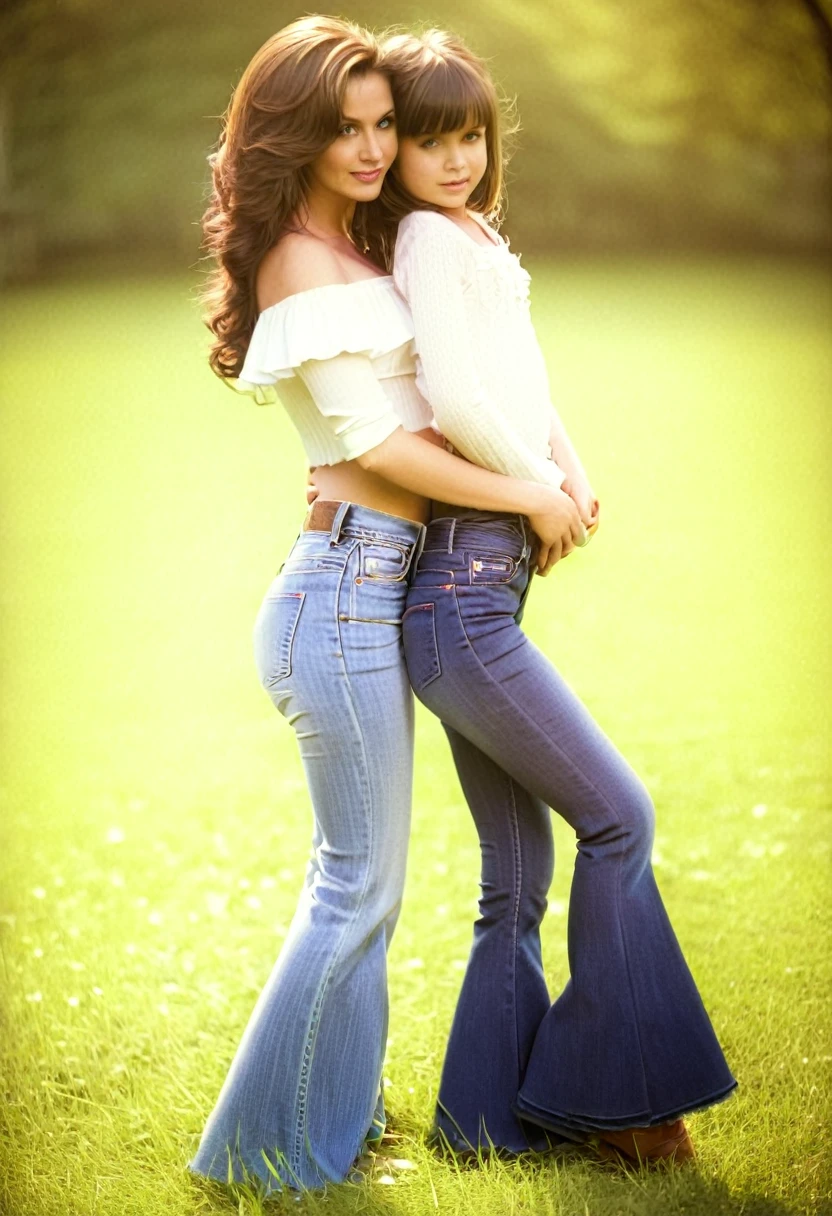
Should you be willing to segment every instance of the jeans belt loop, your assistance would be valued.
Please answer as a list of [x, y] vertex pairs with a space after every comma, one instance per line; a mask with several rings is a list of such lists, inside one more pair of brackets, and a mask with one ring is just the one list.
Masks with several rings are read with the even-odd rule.
[[523, 515], [519, 513], [518, 517], [523, 538], [523, 547], [520, 560], [524, 562], [530, 554], [531, 549], [527, 532], [526, 521]]
[[419, 535], [415, 543], [410, 565], [410, 570], [415, 570], [424, 548], [427, 536], [427, 528], [424, 524], [420, 526]]
[[336, 545], [340, 539], [341, 529], [347, 512], [352, 503], [343, 500], [340, 504], [333, 520], [330, 537], [330, 545]]
[[451, 518], [449, 533], [447, 551], [449, 555], [453, 550], [453, 544], [457, 520], [456, 516]]

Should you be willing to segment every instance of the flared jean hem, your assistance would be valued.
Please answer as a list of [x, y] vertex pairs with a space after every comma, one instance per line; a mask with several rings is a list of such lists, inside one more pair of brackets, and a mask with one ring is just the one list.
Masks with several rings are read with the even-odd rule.
[[401, 908], [410, 822], [414, 706], [403, 655], [401, 620], [406, 605], [407, 575], [425, 532], [420, 523], [344, 502], [327, 525], [303, 529], [261, 603], [253, 635], [257, 674], [274, 706], [296, 733], [313, 817], [311, 848], [298, 906], [275, 963], [253, 1009], [188, 1170], [221, 1183], [262, 1185], [268, 1192], [311, 1190], [348, 1180], [367, 1137], [384, 1118], [379, 1095], [388, 1027], [387, 952]]
[[734, 1079], [731, 1084], [713, 1093], [664, 1112], [654, 1113], [647, 1111], [635, 1112], [631, 1115], [614, 1118], [544, 1109], [518, 1096], [511, 1108], [519, 1117], [557, 1133], [561, 1128], [590, 1133], [656, 1126], [672, 1122], [681, 1117], [702, 1110], [726, 1100], [737, 1089], [738, 1082]]
[[[418, 697], [441, 721], [450, 741], [459, 778], [479, 835], [482, 867], [480, 913], [445, 1057], [438, 1099], [471, 1142], [516, 1146], [529, 1136], [523, 1122], [574, 1136], [661, 1124], [723, 1100], [736, 1086], [667, 913], [651, 865], [656, 813], [649, 790], [550, 661], [527, 639], [519, 625], [531, 578], [529, 535], [524, 517], [472, 511], [432, 519], [411, 582], [402, 628], [409, 678]], [[573, 829], [577, 848], [570, 891], [567, 939], [570, 979], [552, 1004], [546, 983], [539, 937], [553, 870], [552, 809]]]

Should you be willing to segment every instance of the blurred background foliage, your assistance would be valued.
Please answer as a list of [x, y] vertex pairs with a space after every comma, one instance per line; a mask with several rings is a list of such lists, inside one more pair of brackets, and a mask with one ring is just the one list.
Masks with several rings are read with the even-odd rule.
[[[507, 229], [518, 248], [530, 252], [726, 251], [817, 252], [832, 249], [829, 202], [832, 44], [829, 0], [558, 0], [533, 0], [398, 4], [358, 0], [340, 13], [372, 27], [441, 25], [459, 32], [488, 57], [504, 90], [518, 99], [522, 129], [510, 176], [511, 198]], [[108, 0], [4, 0], [0, 20], [0, 278], [25, 278], [53, 272], [60, 263], [87, 265], [116, 257], [175, 267], [194, 263], [207, 178], [206, 156], [218, 134], [218, 120], [248, 59], [264, 39], [304, 10], [283, 3], [147, 0], [121, 5]]]

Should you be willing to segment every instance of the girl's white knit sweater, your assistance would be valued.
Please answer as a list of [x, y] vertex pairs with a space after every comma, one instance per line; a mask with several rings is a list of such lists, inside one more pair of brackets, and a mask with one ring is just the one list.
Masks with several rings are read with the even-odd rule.
[[503, 239], [488, 227], [495, 241], [490, 247], [477, 243], [452, 220], [436, 211], [415, 211], [399, 223], [393, 267], [394, 282], [410, 306], [415, 332], [417, 388], [431, 404], [438, 428], [461, 454], [481, 466], [511, 476], [559, 486], [567, 474], [552, 460], [549, 438], [553, 414], [544, 359], [531, 320], [529, 308], [530, 277]]

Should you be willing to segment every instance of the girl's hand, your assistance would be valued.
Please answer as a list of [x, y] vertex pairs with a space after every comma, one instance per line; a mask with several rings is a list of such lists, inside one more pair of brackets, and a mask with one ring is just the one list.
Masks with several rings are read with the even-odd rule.
[[577, 506], [570, 496], [561, 489], [552, 489], [551, 494], [551, 506], [540, 513], [529, 516], [531, 526], [539, 541], [539, 548], [537, 556], [537, 569], [540, 576], [545, 576], [562, 557], [567, 555], [579, 544], [583, 543], [586, 532], [580, 517]]

